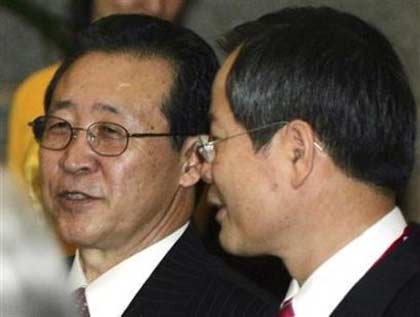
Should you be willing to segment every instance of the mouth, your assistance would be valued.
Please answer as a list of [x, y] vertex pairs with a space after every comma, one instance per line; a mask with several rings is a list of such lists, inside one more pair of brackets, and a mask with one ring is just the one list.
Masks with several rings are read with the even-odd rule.
[[227, 213], [227, 209], [221, 197], [221, 196], [217, 190], [213, 185], [209, 190], [207, 199], [209, 204], [213, 206], [217, 209], [216, 216], [216, 220], [220, 223], [222, 222]]
[[83, 192], [77, 191], [62, 191], [60, 192], [59, 192], [58, 196], [60, 199], [75, 200], [93, 199], [97, 199], [98, 198], [94, 196]]
[[79, 207], [85, 204], [88, 204], [101, 199], [101, 198], [85, 192], [74, 190], [63, 190], [58, 193], [56, 197], [61, 206], [62, 206], [66, 209], [70, 209], [71, 210], [75, 207]]
[[215, 218], [218, 223], [222, 225], [223, 221], [227, 215], [227, 208], [225, 206], [221, 205], [222, 206], [217, 206], [217, 210]]
[[209, 197], [208, 201], [210, 205], [211, 205], [216, 209], [217, 209], [215, 218], [217, 221], [217, 222], [221, 224], [223, 219], [226, 215], [227, 211], [226, 206], [218, 199], [216, 199]]

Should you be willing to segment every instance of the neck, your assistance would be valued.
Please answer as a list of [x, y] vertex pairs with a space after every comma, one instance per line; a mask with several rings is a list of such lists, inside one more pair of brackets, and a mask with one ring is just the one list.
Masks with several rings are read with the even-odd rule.
[[180, 187], [176, 193], [163, 217], [139, 229], [139, 231], [129, 239], [112, 246], [107, 246], [99, 248], [93, 247], [80, 247], [79, 250], [81, 265], [88, 282], [89, 283], [122, 261], [163, 239], [184, 225], [190, 217], [193, 206], [194, 198], [194, 191]]
[[293, 233], [295, 235], [288, 239], [289, 245], [286, 251], [281, 255], [291, 275], [302, 285], [311, 274], [323, 263], [350, 242], [361, 234], [380, 219], [394, 207], [394, 199], [381, 193], [376, 189], [352, 179], [344, 177], [337, 182], [333, 182], [321, 190], [318, 196], [307, 206], [305, 217]]

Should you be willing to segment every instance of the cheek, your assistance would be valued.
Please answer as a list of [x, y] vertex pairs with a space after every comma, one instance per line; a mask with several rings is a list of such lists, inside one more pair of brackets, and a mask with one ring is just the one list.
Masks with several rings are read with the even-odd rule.
[[265, 209], [271, 209], [275, 207], [276, 198], [278, 194], [278, 184], [274, 182], [273, 175], [266, 171], [264, 167], [257, 164], [246, 164], [238, 165], [233, 164], [215, 171], [214, 182], [219, 189], [227, 206], [231, 211], [234, 218], [248, 226], [264, 225], [260, 214]]
[[112, 195], [118, 201], [124, 202], [127, 200], [131, 200], [130, 196], [136, 197], [138, 191], [142, 191], [145, 181], [145, 170], [148, 170], [148, 166], [137, 159], [128, 159], [121, 157], [117, 161], [106, 164], [103, 171], [104, 179]]
[[212, 178], [213, 182], [220, 191], [222, 195], [227, 195], [246, 199], [249, 195], [253, 195], [258, 190], [255, 186], [255, 180], [258, 171], [254, 171], [248, 163], [234, 160], [223, 159], [212, 164]]
[[50, 151], [46, 150], [41, 150], [39, 154], [39, 170], [41, 183], [43, 188], [46, 189], [49, 187], [49, 183], [57, 176], [58, 170], [59, 152]]
[[152, 147], [144, 149], [136, 149], [132, 152], [127, 152], [125, 156], [120, 158], [116, 162], [110, 163], [104, 171], [107, 182], [112, 189], [113, 193], [119, 196], [124, 201], [130, 200], [134, 202], [140, 199], [148, 199], [151, 193], [155, 192], [159, 193], [165, 191], [165, 184], [169, 185], [169, 180], [176, 177], [171, 175], [175, 169], [171, 164], [164, 159], [170, 154], [160, 154], [154, 151]]
[[41, 186], [41, 193], [43, 202], [47, 210], [51, 211], [55, 209], [54, 206], [53, 187], [60, 174], [58, 162], [59, 158], [59, 152], [49, 151], [45, 150], [41, 150], [39, 156], [39, 178]]

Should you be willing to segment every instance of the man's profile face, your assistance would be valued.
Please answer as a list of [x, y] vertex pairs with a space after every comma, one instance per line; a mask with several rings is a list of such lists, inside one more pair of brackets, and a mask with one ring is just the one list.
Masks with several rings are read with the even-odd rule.
[[[216, 144], [215, 149], [216, 154], [215, 159], [211, 164], [209, 177], [212, 184], [209, 191], [209, 201], [219, 207], [216, 218], [221, 225], [220, 240], [224, 248], [233, 253], [252, 255], [270, 250], [270, 242], [268, 238], [275, 229], [279, 209], [278, 203], [282, 185], [277, 179], [281, 162], [277, 161], [273, 155], [271, 146], [256, 153], [249, 135], [245, 134]], [[236, 57], [236, 53], [232, 53], [227, 59], [219, 71], [213, 85], [211, 111], [211, 136], [222, 139], [237, 134], [245, 132], [245, 128], [237, 122], [233, 113], [228, 99], [226, 95], [226, 82], [228, 73]]]
[[[58, 151], [40, 149], [40, 166], [43, 197], [45, 204], [55, 217], [62, 235], [66, 240], [82, 247], [107, 248], [117, 248], [123, 244], [134, 245], [145, 238], [162, 219], [177, 189], [181, 166], [179, 153], [173, 149], [170, 138], [130, 138], [126, 151], [119, 156], [113, 157], [102, 156], [94, 152], [87, 142], [85, 131], [79, 131], [77, 136], [66, 149]], [[65, 119], [74, 127], [86, 128], [94, 122], [103, 121], [116, 123], [126, 128], [129, 133], [169, 133], [169, 124], [159, 108], [169, 93], [173, 78], [171, 67], [167, 61], [159, 58], [141, 58], [120, 54], [90, 53], [78, 59], [65, 73], [57, 85], [49, 110], [49, 114]]]

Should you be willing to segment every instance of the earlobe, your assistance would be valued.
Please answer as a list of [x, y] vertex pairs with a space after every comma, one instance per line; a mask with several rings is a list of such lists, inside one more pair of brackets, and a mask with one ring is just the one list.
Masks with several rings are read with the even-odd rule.
[[204, 162], [202, 162], [201, 174], [201, 178], [205, 183], [210, 184], [212, 183], [212, 174], [211, 167], [210, 163]]

